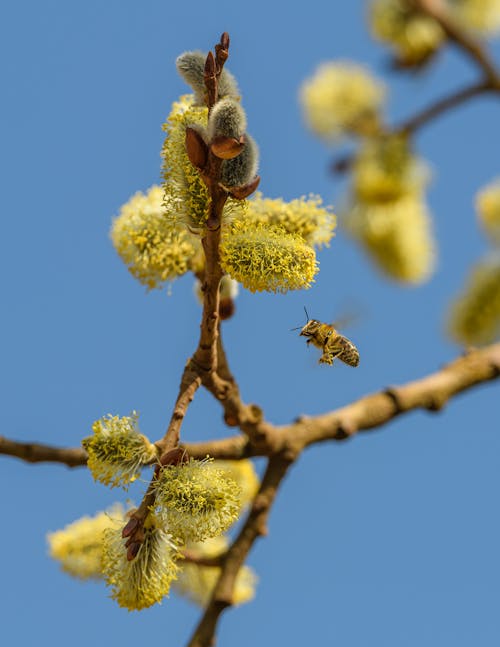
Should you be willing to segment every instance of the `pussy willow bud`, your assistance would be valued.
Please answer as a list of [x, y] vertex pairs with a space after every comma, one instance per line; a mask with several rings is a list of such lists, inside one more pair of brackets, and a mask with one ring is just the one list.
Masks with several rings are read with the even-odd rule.
[[[193, 90], [195, 94], [195, 103], [198, 105], [205, 105], [205, 100], [206, 88], [204, 79], [205, 65], [207, 55], [200, 51], [192, 51], [181, 54], [176, 61], [177, 70], [186, 82]], [[219, 98], [230, 97], [238, 98], [239, 92], [236, 80], [232, 74], [224, 67], [220, 76], [218, 86], [218, 92]]]
[[239, 101], [229, 98], [218, 100], [214, 106], [210, 114], [208, 122], [208, 134], [210, 139], [222, 136], [238, 139], [245, 133], [247, 125], [247, 121], [245, 113]]

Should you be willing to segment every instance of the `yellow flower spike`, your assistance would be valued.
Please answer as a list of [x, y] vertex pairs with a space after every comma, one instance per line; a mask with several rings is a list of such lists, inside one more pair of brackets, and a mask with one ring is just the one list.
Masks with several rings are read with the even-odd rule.
[[167, 466], [162, 469], [156, 481], [156, 506], [171, 534], [181, 543], [189, 541], [199, 541], [222, 534], [238, 517], [240, 509], [240, 487], [221, 470], [213, 467], [210, 459], [199, 461], [192, 459], [188, 463]]
[[314, 250], [300, 235], [288, 233], [283, 227], [276, 225], [266, 225], [246, 219], [234, 221], [223, 230], [220, 248], [221, 264], [224, 271], [252, 292], [261, 291], [279, 292], [310, 287], [318, 270], [318, 265]]
[[336, 218], [329, 207], [323, 207], [321, 198], [312, 194], [308, 198], [303, 197], [286, 202], [280, 198], [275, 199], [265, 198], [258, 192], [249, 202], [248, 220], [265, 224], [278, 225], [284, 228], [288, 233], [300, 235], [309, 245], [320, 247], [324, 245], [328, 246], [331, 239], [334, 235], [334, 231], [336, 224]]
[[[195, 105], [193, 95], [183, 95], [178, 102], [173, 103], [172, 110], [163, 127], [166, 137], [162, 150], [165, 199], [172, 217], [177, 224], [184, 224], [192, 233], [203, 234], [208, 216], [210, 200], [207, 188], [198, 171], [191, 163], [187, 155], [185, 140], [187, 127], [195, 127], [203, 136], [208, 122], [208, 107]], [[223, 211], [223, 218], [244, 213], [246, 208], [245, 201], [239, 201], [228, 198]]]
[[482, 189], [476, 196], [476, 208], [480, 222], [488, 235], [495, 244], [500, 244], [500, 178], [493, 182]]
[[155, 446], [143, 435], [138, 432], [138, 414], [134, 412], [130, 417], [108, 416], [102, 418], [93, 423], [93, 435], [82, 440], [82, 444], [88, 453], [88, 466], [95, 480], [111, 487], [121, 486], [125, 489], [140, 475], [142, 467], [153, 462], [157, 455]]
[[435, 265], [435, 245], [432, 233], [431, 221], [425, 204], [419, 195], [408, 195], [396, 201], [379, 204], [354, 203], [345, 219], [345, 226], [348, 232], [361, 243], [382, 271], [392, 278], [402, 282], [416, 284], [424, 282], [431, 274]]
[[252, 461], [247, 459], [231, 461], [233, 460], [224, 461], [220, 460], [214, 460], [210, 465], [214, 468], [222, 471], [237, 484], [241, 491], [240, 498], [240, 504], [242, 508], [247, 505], [252, 501], [256, 494], [260, 485], [260, 482]]
[[323, 63], [318, 67], [313, 77], [304, 82], [300, 91], [300, 97], [306, 121], [313, 132], [328, 141], [334, 140], [344, 135], [368, 135], [378, 132], [380, 121], [379, 112], [385, 97], [385, 86], [360, 65], [345, 61]]
[[361, 147], [355, 158], [352, 173], [352, 187], [355, 198], [366, 203], [377, 203], [390, 202], [398, 199], [407, 194], [415, 194], [424, 189], [429, 177], [429, 172], [425, 164], [413, 155], [407, 138], [403, 136], [392, 135], [369, 140]]
[[500, 32], [500, 5], [498, 0], [447, 0], [448, 10], [453, 19], [458, 23], [461, 28], [467, 31], [472, 32], [477, 36], [487, 38], [495, 35]]
[[[206, 606], [213, 592], [221, 571], [219, 567], [202, 566], [186, 561], [180, 567], [178, 578], [174, 584], [175, 591], [202, 607]], [[237, 606], [252, 600], [255, 596], [255, 589], [257, 582], [257, 577], [251, 568], [244, 565], [239, 571], [235, 581], [232, 603]], [[228, 540], [224, 535], [201, 542], [190, 543], [187, 547], [191, 553], [198, 557], [215, 557], [227, 550]]]
[[173, 209], [170, 197], [164, 204], [163, 188], [153, 185], [146, 194], [138, 192], [125, 204], [121, 207], [120, 214], [113, 222], [111, 233], [113, 245], [132, 275], [150, 289], [163, 287], [165, 283], [182, 275], [192, 268], [193, 272], [198, 268], [201, 249], [199, 240], [181, 227], [175, 225], [169, 212]]
[[407, 0], [373, 0], [370, 5], [369, 14], [369, 22], [372, 34], [376, 39], [389, 45], [393, 50], [398, 60], [405, 65], [414, 65], [425, 61], [445, 42], [445, 35], [441, 27], [434, 19], [419, 12], [411, 7]]
[[125, 517], [123, 507], [117, 504], [105, 512], [101, 512], [93, 517], [85, 516], [68, 525], [64, 529], [47, 534], [50, 556], [60, 563], [62, 570], [73, 576], [83, 579], [102, 579], [102, 559], [103, 537], [104, 531], [114, 526], [117, 521], [123, 521]]
[[473, 268], [462, 292], [451, 306], [448, 322], [448, 330], [451, 337], [456, 341], [465, 345], [479, 345], [489, 343], [498, 338], [500, 334], [500, 253], [496, 253], [490, 257], [476, 264]]
[[150, 514], [147, 519], [144, 528], [144, 539], [135, 558], [131, 561], [127, 561], [126, 539], [122, 538], [123, 524], [104, 531], [103, 552], [103, 573], [107, 583], [111, 588], [111, 597], [117, 601], [120, 606], [126, 608], [130, 611], [143, 609], [160, 602], [169, 592], [172, 581], [177, 577], [178, 567], [175, 560], [178, 556], [177, 548], [173, 542], [171, 536], [163, 527], [157, 518]]

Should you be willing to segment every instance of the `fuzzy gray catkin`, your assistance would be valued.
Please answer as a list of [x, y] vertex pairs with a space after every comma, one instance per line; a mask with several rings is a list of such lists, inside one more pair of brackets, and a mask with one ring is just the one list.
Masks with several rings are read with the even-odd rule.
[[245, 113], [240, 103], [232, 98], [226, 98], [218, 101], [214, 106], [211, 112], [208, 123], [208, 134], [211, 139], [221, 136], [238, 139], [245, 133], [247, 122]]
[[245, 146], [239, 155], [231, 159], [224, 161], [221, 168], [221, 183], [228, 188], [247, 185], [255, 177], [257, 173], [259, 153], [257, 145], [255, 141], [250, 135], [245, 134]]
[[[204, 77], [205, 62], [208, 55], [200, 51], [189, 51], [180, 55], [176, 60], [176, 66], [179, 73], [187, 83], [193, 89], [195, 96], [195, 103], [198, 105], [205, 105], [205, 97], [206, 89]], [[237, 83], [235, 77], [225, 68], [224, 68], [219, 79], [218, 88], [219, 97], [239, 97], [239, 92]]]

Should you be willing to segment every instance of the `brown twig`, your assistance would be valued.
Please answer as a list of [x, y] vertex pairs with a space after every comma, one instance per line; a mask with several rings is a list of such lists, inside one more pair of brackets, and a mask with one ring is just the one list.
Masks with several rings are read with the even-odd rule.
[[[333, 440], [340, 441], [352, 436], [358, 432], [379, 428], [397, 416], [415, 409], [440, 410], [449, 399], [468, 389], [496, 379], [500, 376], [500, 342], [484, 348], [471, 351], [434, 373], [407, 384], [392, 387], [364, 397], [341, 408], [319, 416], [303, 417], [292, 424], [280, 427], [268, 426], [269, 444], [265, 447], [256, 448], [249, 439], [239, 435], [228, 438], [196, 443], [184, 443], [180, 445], [194, 458], [203, 458], [207, 455], [223, 460], [236, 460], [248, 457], [269, 455], [279, 452], [288, 452], [290, 457], [297, 456], [304, 448], [316, 443]], [[85, 465], [87, 456], [83, 449], [75, 448], [66, 449], [33, 443], [22, 443], [0, 437], [0, 454], [10, 455], [30, 462], [58, 462], [72, 466]]]
[[212, 556], [204, 556], [194, 551], [188, 549], [184, 549], [180, 552], [182, 556], [185, 561], [199, 566], [212, 567], [220, 567], [222, 564], [226, 554], [225, 552]]
[[214, 637], [218, 621], [223, 611], [232, 605], [233, 591], [236, 577], [247, 556], [255, 542], [259, 537], [267, 534], [267, 519], [279, 486], [291, 464], [290, 460], [279, 454], [270, 458], [259, 490], [246, 521], [232, 545], [225, 556], [221, 568], [221, 573], [211, 599], [204, 613], [189, 642], [187, 647], [208, 647], [214, 644]]
[[[482, 73], [482, 79], [459, 90], [450, 93], [432, 103], [401, 123], [383, 129], [383, 135], [412, 134], [438, 117], [477, 96], [488, 93], [500, 93], [500, 72], [482, 44], [466, 34], [453, 22], [441, 0], [411, 0], [412, 4], [420, 11], [428, 15], [438, 22], [450, 40], [466, 54], [479, 68]], [[334, 173], [344, 173], [350, 170], [354, 161], [354, 155], [347, 155], [334, 161], [331, 167]]]
[[450, 40], [470, 57], [473, 62], [478, 66], [492, 87], [500, 88], [500, 75], [489, 55], [482, 44], [467, 34], [457, 25], [454, 22], [442, 0], [411, 0], [415, 7], [435, 20], [441, 27]]
[[476, 96], [493, 91], [493, 89], [488, 81], [482, 81], [465, 87], [437, 100], [400, 124], [393, 127], [390, 131], [395, 134], [412, 134], [419, 129], [439, 116]]
[[[199, 170], [210, 194], [210, 203], [206, 234], [201, 241], [205, 255], [205, 270], [202, 291], [204, 295], [200, 337], [196, 350], [184, 369], [178, 395], [170, 421], [164, 437], [156, 443], [160, 456], [160, 465], [155, 468], [151, 481], [139, 507], [133, 514], [123, 530], [123, 537], [127, 537], [127, 559], [134, 559], [144, 538], [143, 527], [148, 514], [155, 504], [156, 480], [165, 458], [178, 448], [180, 441], [180, 429], [189, 405], [202, 382], [202, 377], [214, 374], [217, 368], [217, 343], [219, 319], [219, 285], [223, 274], [219, 258], [220, 224], [222, 213], [228, 194], [220, 185], [221, 160], [209, 150], [205, 151], [203, 142], [192, 128], [186, 130], [186, 149], [192, 163], [196, 165], [206, 160], [204, 167]], [[229, 37], [224, 32], [216, 52], [216, 58], [210, 51], [206, 60], [204, 78], [207, 91], [207, 102], [209, 113], [218, 98], [218, 81], [225, 61], [228, 55]]]
[[77, 447], [73, 448], [63, 448], [51, 446], [45, 444], [30, 442], [18, 442], [0, 435], [0, 454], [15, 457], [30, 463], [49, 462], [60, 463], [72, 468], [86, 465], [88, 456], [86, 451], [82, 448]]
[[171, 419], [166, 432], [163, 438], [155, 443], [159, 450], [160, 455], [177, 447], [180, 441], [180, 429], [188, 407], [201, 383], [201, 379], [198, 374], [191, 368], [191, 364], [189, 361], [182, 375], [179, 392]]
[[500, 342], [480, 350], [472, 350], [436, 372], [418, 380], [399, 386], [390, 387], [383, 391], [368, 395], [346, 406], [326, 414], [309, 418], [304, 417], [291, 425], [279, 428], [276, 433], [282, 441], [275, 440], [275, 446], [282, 450], [286, 448], [291, 455], [297, 455], [306, 447], [316, 443], [332, 440], [343, 440], [361, 431], [379, 428], [398, 416], [411, 410], [422, 409], [434, 412], [442, 409], [449, 399], [474, 386], [496, 379], [500, 376]]

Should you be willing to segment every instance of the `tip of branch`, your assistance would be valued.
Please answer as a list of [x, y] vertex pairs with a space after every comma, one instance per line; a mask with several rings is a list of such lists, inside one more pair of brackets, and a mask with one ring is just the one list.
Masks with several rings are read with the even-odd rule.
[[209, 78], [214, 76], [216, 72], [215, 58], [214, 57], [213, 53], [210, 51], [207, 56], [205, 63], [204, 74], [205, 74], [205, 78]]

